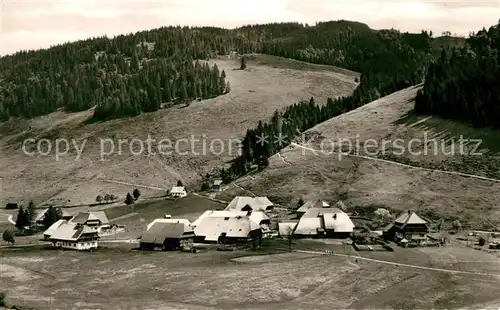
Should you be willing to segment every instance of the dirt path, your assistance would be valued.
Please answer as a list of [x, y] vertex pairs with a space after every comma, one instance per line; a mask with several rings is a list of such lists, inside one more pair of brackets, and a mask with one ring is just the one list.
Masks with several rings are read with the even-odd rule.
[[138, 216], [139, 214], [135, 212], [131, 212], [131, 213], [126, 214], [122, 216], [117, 217], [109, 220], [111, 222], [113, 222], [129, 218], [134, 216]]
[[233, 182], [233, 184], [236, 188], [237, 187], [242, 190], [248, 192], [252, 195], [255, 196], [260, 196], [258, 195], [257, 195], [251, 191], [247, 189], [246, 189], [239, 185], [235, 182]]
[[100, 181], [111, 183], [133, 186], [141, 188], [146, 188], [156, 190], [160, 190], [164, 191], [168, 190], [168, 189], [156, 187], [145, 185], [136, 184], [125, 182], [118, 181], [107, 179], [97, 179]]
[[292, 165], [291, 163], [284, 158], [280, 152], [278, 152], [277, 155], [283, 162], [284, 163], [287, 165]]
[[[387, 163], [413, 169], [416, 169], [426, 171], [441, 173], [452, 175], [456, 175], [466, 177], [478, 179], [500, 183], [499, 179], [490, 178], [481, 176], [463, 173], [454, 171], [450, 171], [435, 169], [426, 168], [415, 166], [410, 165], [388, 160], [372, 157], [360, 155], [342, 153], [336, 152], [332, 152], [343, 156], [355, 158], [360, 158], [370, 160]], [[291, 145], [304, 149], [308, 150], [316, 154], [320, 153], [322, 151], [308, 147], [292, 142]]]
[[476, 275], [494, 277], [499, 277], [500, 279], [500, 274], [488, 273], [475, 272], [469, 271], [462, 271], [458, 270], [448, 269], [429, 267], [399, 263], [375, 259], [368, 258], [364, 257], [344, 254], [330, 253], [326, 254], [325, 252], [314, 251], [298, 250], [293, 251], [301, 253], [318, 254], [336, 256], [342, 257], [353, 258], [359, 260], [363, 260], [372, 262], [385, 264], [397, 266], [402, 267], [412, 268], [425, 270], [443, 272], [448, 273], [461, 274]]

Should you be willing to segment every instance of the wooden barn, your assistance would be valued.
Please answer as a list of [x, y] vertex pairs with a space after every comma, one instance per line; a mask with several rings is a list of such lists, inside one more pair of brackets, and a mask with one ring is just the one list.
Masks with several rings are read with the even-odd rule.
[[394, 222], [385, 228], [383, 234], [384, 238], [394, 240], [398, 242], [405, 239], [409, 242], [421, 241], [426, 239], [429, 232], [429, 228], [426, 221], [419, 217], [416, 213], [409, 210], [410, 211], [405, 212], [398, 216]]
[[148, 230], [144, 232], [140, 239], [140, 248], [148, 250], [179, 250], [179, 249], [192, 247], [194, 238], [194, 232], [190, 229], [186, 229], [186, 225], [184, 223], [166, 222], [155, 222]]

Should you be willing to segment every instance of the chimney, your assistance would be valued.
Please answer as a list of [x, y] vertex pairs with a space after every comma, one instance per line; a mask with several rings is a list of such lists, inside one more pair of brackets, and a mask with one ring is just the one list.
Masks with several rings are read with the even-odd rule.
[[408, 214], [410, 215], [412, 213], [411, 210], [408, 210]]

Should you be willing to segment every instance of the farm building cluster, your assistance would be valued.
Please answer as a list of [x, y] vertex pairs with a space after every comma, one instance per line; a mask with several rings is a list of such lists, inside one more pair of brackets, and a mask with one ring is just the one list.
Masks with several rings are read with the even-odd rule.
[[[285, 238], [331, 238], [342, 239], [351, 238], [360, 231], [346, 211], [346, 206], [340, 201], [332, 205], [325, 201], [319, 200], [309, 200], [293, 212], [297, 215], [295, 220], [276, 220], [275, 204], [266, 197], [253, 197], [237, 196], [222, 210], [207, 210], [192, 222], [187, 219], [173, 218], [169, 215], [154, 220], [148, 224], [139, 238], [140, 248], [147, 250], [173, 250], [194, 251], [196, 244], [219, 244], [230, 245], [251, 243], [260, 244], [262, 239], [278, 237]], [[64, 212], [61, 218], [44, 232], [44, 239], [52, 242], [55, 247], [80, 250], [97, 249], [99, 237], [109, 234], [114, 227], [116, 234], [116, 226], [111, 226], [104, 211], [82, 212], [72, 215]], [[428, 240], [429, 228], [426, 221], [414, 212], [409, 211], [401, 214], [389, 225], [379, 232], [378, 240], [392, 240], [403, 246], [413, 246], [424, 245]], [[182, 197], [185, 189], [179, 187], [172, 190]], [[42, 221], [46, 209], [38, 214], [37, 221]]]

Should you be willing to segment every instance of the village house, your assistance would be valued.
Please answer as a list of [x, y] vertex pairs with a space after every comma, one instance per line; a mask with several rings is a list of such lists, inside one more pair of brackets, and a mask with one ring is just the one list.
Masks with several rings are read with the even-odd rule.
[[249, 217], [250, 220], [259, 225], [264, 233], [269, 232], [270, 228], [271, 222], [270, 218], [263, 212], [259, 211], [253, 212], [255, 211], [237, 211], [215, 210], [207, 210], [195, 220], [192, 224], [193, 227], [197, 227], [202, 220], [206, 217]]
[[229, 203], [225, 209], [227, 211], [269, 211], [274, 208], [274, 204], [266, 197], [255, 197], [237, 196]]
[[182, 198], [187, 196], [187, 193], [184, 186], [173, 186], [170, 192], [170, 195], [173, 197], [178, 198]]
[[222, 183], [223, 181], [219, 179], [215, 179], [213, 183], [212, 188], [213, 191], [219, 191], [219, 193], [222, 189]]
[[155, 222], [148, 230], [143, 233], [140, 239], [140, 249], [154, 250], [158, 249], [165, 250], [176, 250], [186, 248], [192, 248], [195, 235], [191, 228], [187, 229], [185, 223], [165, 222]]
[[172, 215], [165, 215], [165, 218], [156, 219], [147, 225], [147, 229], [145, 230], [150, 230], [151, 227], [156, 223], [181, 223], [184, 225], [185, 231], [192, 231], [193, 229], [193, 227], [190, 221], [186, 219], [174, 219], [170, 216]]
[[108, 230], [111, 228], [109, 221], [104, 211], [93, 211], [89, 212], [80, 212], [73, 216], [69, 221], [75, 223], [88, 226], [90, 228], [95, 230], [100, 233], [100, 232]]
[[242, 243], [262, 238], [262, 229], [260, 225], [252, 220], [248, 215], [244, 216], [219, 216], [214, 215], [203, 217], [197, 224], [194, 230], [195, 234], [195, 242], [214, 243]]
[[404, 243], [411, 242], [415, 242], [419, 243], [427, 239], [427, 235], [429, 232], [429, 228], [426, 221], [424, 220], [414, 212], [409, 210], [406, 212], [404, 212], [397, 217], [393, 223], [387, 226], [384, 230], [383, 234], [384, 238], [393, 240]]
[[45, 230], [43, 234], [44, 236], [44, 240], [49, 240], [51, 236], [62, 224], [67, 223], [67, 220], [61, 219], [54, 223], [47, 229]]
[[96, 230], [91, 228], [87, 226], [72, 222], [65, 222], [55, 229], [49, 238], [55, 247], [78, 250], [89, 250], [98, 247], [99, 236]]
[[308, 210], [312, 208], [326, 208], [331, 206], [325, 201], [319, 200], [310, 200], [306, 202], [295, 211], [297, 213], [298, 217], [300, 217], [306, 213], [307, 211]]
[[294, 236], [311, 237], [315, 236], [320, 237], [325, 237], [346, 238], [350, 236], [353, 231], [355, 226], [347, 214], [338, 208], [310, 208], [300, 219], [294, 231]]

